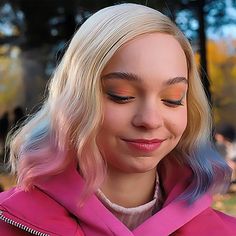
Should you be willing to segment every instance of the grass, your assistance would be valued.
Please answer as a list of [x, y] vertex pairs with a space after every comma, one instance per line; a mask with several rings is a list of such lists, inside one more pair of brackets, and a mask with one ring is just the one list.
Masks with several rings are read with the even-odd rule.
[[0, 185], [4, 188], [2, 189], [7, 190], [9, 189], [15, 185], [15, 178], [11, 176], [4, 173], [1, 173], [0, 171]]
[[214, 200], [213, 207], [214, 208], [221, 211], [226, 213], [228, 214], [236, 217], [236, 184], [235, 184], [231, 186], [230, 191], [226, 194], [222, 195], [218, 195], [214, 196]]

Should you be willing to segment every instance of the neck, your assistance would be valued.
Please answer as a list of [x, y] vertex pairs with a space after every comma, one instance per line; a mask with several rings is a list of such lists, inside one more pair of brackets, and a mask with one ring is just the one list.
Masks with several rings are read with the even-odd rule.
[[119, 171], [108, 169], [107, 176], [101, 187], [101, 190], [104, 194], [111, 202], [116, 204], [127, 208], [136, 207], [144, 204], [152, 200], [156, 183], [156, 169], [153, 169], [147, 172], [143, 173], [123, 173]]

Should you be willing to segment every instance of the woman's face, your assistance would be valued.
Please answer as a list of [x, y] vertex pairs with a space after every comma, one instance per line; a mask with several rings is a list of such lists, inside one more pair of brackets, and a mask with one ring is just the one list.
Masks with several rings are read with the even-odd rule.
[[104, 119], [97, 137], [97, 144], [101, 153], [108, 164], [108, 168], [127, 173], [139, 173], [151, 170], [157, 166], [158, 162], [164, 158], [171, 150], [175, 148], [181, 137], [187, 125], [187, 103], [186, 99], [187, 87], [187, 66], [185, 54], [177, 40], [172, 36], [166, 34], [156, 33], [140, 36], [121, 47], [109, 62], [102, 73], [103, 95]]

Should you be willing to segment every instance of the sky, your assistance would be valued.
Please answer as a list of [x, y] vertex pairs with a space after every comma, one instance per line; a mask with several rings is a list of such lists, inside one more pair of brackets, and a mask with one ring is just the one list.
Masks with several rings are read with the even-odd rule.
[[[215, 39], [236, 39], [236, 24], [235, 22], [235, 24], [226, 25], [221, 27], [220, 32], [216, 33], [217, 32], [213, 32], [209, 29], [208, 28], [207, 34], [208, 38]], [[226, 12], [226, 16], [227, 14], [228, 18], [232, 19], [236, 22], [236, 11], [236, 7], [232, 7], [232, 0], [225, 0], [227, 5]]]

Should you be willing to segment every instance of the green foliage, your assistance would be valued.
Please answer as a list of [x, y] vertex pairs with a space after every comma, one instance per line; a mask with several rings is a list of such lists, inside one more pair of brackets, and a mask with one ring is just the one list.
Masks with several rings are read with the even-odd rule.
[[213, 209], [214, 207], [217, 211], [218, 210], [222, 211], [230, 215], [235, 216], [236, 216], [236, 195], [234, 190], [233, 192], [223, 195], [218, 195], [214, 197]]

